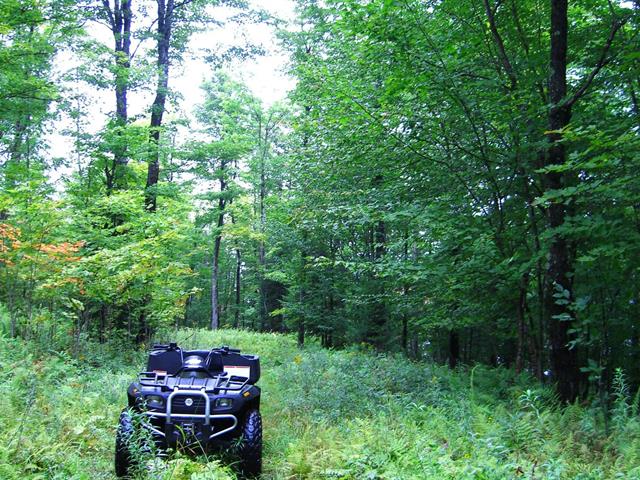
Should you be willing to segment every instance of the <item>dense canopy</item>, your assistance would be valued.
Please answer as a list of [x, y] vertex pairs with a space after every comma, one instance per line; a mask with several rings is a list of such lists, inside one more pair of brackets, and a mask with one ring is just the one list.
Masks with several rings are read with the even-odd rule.
[[[12, 0], [0, 3], [0, 321], [6, 335], [57, 342], [77, 349], [83, 341], [121, 338], [142, 343], [164, 326], [229, 327], [296, 333], [301, 346], [310, 334], [334, 349], [364, 343], [374, 349], [458, 366], [479, 363], [512, 368], [557, 385], [560, 399], [570, 401], [608, 392], [618, 366], [635, 387], [640, 383], [640, 50], [639, 3], [595, 0], [337, 0], [296, 2], [296, 20], [287, 25], [245, 1], [104, 0], [84, 2]], [[219, 52], [194, 41], [214, 34], [222, 24], [250, 25], [260, 21], [278, 26], [280, 46], [290, 55], [289, 73], [297, 82], [287, 99], [266, 106], [229, 65], [261, 55], [261, 47], [245, 43]], [[203, 51], [209, 60], [209, 80], [201, 86], [204, 100], [190, 113], [171, 83], [175, 69]], [[88, 126], [100, 118], [90, 92], [107, 101], [110, 113], [96, 133]], [[61, 159], [50, 155], [54, 133], [66, 136], [71, 147]], [[138, 112], [128, 103], [132, 93], [147, 92], [148, 104]]]

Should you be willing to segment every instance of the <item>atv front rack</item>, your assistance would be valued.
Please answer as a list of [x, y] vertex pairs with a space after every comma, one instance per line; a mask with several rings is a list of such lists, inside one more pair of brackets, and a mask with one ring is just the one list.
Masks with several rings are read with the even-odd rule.
[[[172, 419], [176, 418], [181, 419], [198, 420], [202, 420], [205, 427], [209, 428], [208, 440], [218, 437], [235, 429], [238, 424], [238, 420], [236, 416], [232, 414], [211, 414], [211, 401], [208, 395], [204, 391], [184, 390], [175, 389], [168, 397], [167, 401], [166, 412], [161, 412], [148, 410], [144, 412], [147, 416], [165, 418], [165, 433], [151, 425], [146, 425], [151, 431], [161, 436], [166, 438], [171, 430], [172, 426]], [[177, 396], [187, 396], [191, 397], [195, 395], [203, 397], [205, 404], [205, 414], [199, 414], [192, 413], [186, 414], [172, 413], [172, 409], [173, 399]], [[211, 425], [211, 420], [232, 420], [232, 425], [219, 431], [214, 431]]]
[[159, 387], [164, 391], [180, 390], [195, 391], [203, 391], [215, 394], [240, 391], [247, 385], [249, 378], [241, 376], [230, 375], [225, 372], [213, 377], [207, 378], [185, 377], [164, 374], [156, 372], [141, 372], [138, 377], [138, 381], [141, 386], [154, 387]]

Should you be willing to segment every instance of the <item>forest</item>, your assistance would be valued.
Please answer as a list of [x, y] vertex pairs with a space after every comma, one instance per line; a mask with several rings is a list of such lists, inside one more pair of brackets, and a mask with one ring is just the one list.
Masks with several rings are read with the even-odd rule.
[[[288, 21], [273, 13], [265, 0], [0, 0], [0, 373], [8, 380], [1, 388], [8, 446], [0, 447], [0, 477], [95, 478], [80, 468], [82, 455], [102, 455], [126, 388], [123, 379], [151, 342], [196, 332], [209, 347], [226, 339], [289, 360], [268, 359], [270, 395], [287, 408], [286, 428], [266, 444], [268, 478], [640, 478], [640, 45], [640, 1], [605, 0], [291, 0]], [[61, 427], [45, 423], [23, 430], [28, 409], [17, 400], [21, 395], [42, 406], [48, 401], [28, 372], [48, 383], [67, 382], [64, 372], [78, 370], [68, 381], [80, 385], [97, 372], [81, 366], [96, 351], [120, 390], [108, 392], [100, 440], [72, 442], [38, 463], [38, 438]], [[264, 101], [243, 78], [241, 69], [267, 53], [247, 34], [226, 45], [216, 40], [222, 31], [250, 31], [263, 25], [274, 31], [273, 46], [285, 53], [293, 88], [279, 101]], [[314, 374], [333, 376], [346, 397], [355, 399], [356, 379], [373, 404], [338, 404], [330, 392], [275, 391], [288, 374], [312, 391]], [[394, 454], [374, 440], [393, 413], [409, 412], [396, 440], [407, 448]], [[232, 472], [187, 461], [172, 478], [232, 478]], [[207, 66], [203, 83], [194, 73], [189, 87], [175, 81], [198, 57]], [[369, 454], [348, 455], [360, 427], [370, 437]], [[361, 417], [329, 439], [334, 412]], [[411, 446], [417, 438], [451, 460], [447, 465]], [[17, 435], [33, 442], [19, 459], [10, 439]], [[457, 434], [423, 432], [456, 425], [456, 419], [469, 419]], [[91, 428], [71, 424], [65, 429], [82, 438]], [[190, 106], [184, 88], [199, 92], [200, 102]], [[17, 364], [11, 352], [21, 352], [30, 368]], [[397, 396], [386, 382], [404, 382]], [[83, 453], [71, 464], [64, 450]], [[340, 368], [354, 370], [354, 379], [341, 377]], [[409, 372], [419, 367], [429, 372], [414, 379]], [[281, 427], [273, 417], [265, 426], [274, 432]], [[371, 380], [355, 359], [370, 367]], [[276, 403], [265, 407], [276, 416]]]

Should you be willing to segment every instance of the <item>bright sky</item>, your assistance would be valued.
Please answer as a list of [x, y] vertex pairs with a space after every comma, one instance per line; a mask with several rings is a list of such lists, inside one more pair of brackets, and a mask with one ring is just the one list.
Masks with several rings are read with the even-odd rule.
[[[249, 87], [267, 106], [286, 97], [287, 92], [293, 88], [295, 82], [284, 73], [288, 60], [288, 54], [281, 49], [272, 26], [264, 24], [242, 26], [241, 30], [232, 25], [193, 36], [192, 46], [194, 50], [215, 44], [236, 45], [244, 43], [244, 38], [263, 47], [267, 53], [261, 57], [242, 62], [236, 62], [231, 68], [236, 77], [243, 80]], [[184, 109], [190, 109], [202, 100], [202, 93], [199, 88], [194, 88], [210, 77], [210, 68], [202, 61], [194, 58], [187, 62], [173, 80], [173, 88], [184, 95]], [[252, 5], [256, 8], [260, 8], [285, 21], [291, 22], [294, 18], [294, 0], [252, 0]]]
[[[284, 99], [296, 82], [285, 73], [289, 55], [281, 48], [273, 27], [265, 24], [244, 25], [240, 28], [233, 24], [193, 35], [190, 45], [193, 55], [188, 55], [183, 64], [179, 66], [172, 66], [169, 84], [171, 90], [180, 94], [183, 98], [179, 105], [183, 113], [190, 113], [203, 99], [200, 84], [211, 77], [211, 71], [202, 58], [201, 48], [213, 48], [217, 45], [234, 45], [247, 43], [244, 39], [261, 46], [267, 52], [264, 56], [240, 62], [236, 61], [227, 68], [235, 77], [244, 81], [257, 97], [267, 106]], [[74, 84], [73, 88], [85, 95], [87, 99], [89, 115], [85, 129], [94, 134], [105, 125], [106, 116], [115, 110], [114, 92], [110, 90], [97, 90]], [[73, 141], [61, 133], [63, 129], [73, 128], [69, 118], [62, 118], [53, 123], [49, 140], [50, 147], [49, 154], [53, 157], [69, 159], [73, 148]], [[252, 7], [262, 9], [283, 20], [289, 22], [294, 19], [294, 0], [251, 0]], [[133, 116], [143, 114], [148, 111], [153, 97], [153, 92], [148, 90], [129, 92], [129, 115]], [[77, 64], [77, 60], [69, 52], [58, 56], [56, 68], [61, 73]], [[112, 42], [111, 34], [106, 27], [92, 26], [91, 31], [93, 37], [111, 46]], [[226, 13], [222, 8], [221, 15]]]

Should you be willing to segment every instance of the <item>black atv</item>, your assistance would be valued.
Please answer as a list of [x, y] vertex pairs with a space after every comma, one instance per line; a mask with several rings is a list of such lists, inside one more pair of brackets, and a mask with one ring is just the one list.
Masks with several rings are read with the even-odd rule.
[[262, 433], [262, 423], [259, 409], [261, 389], [255, 385], [260, 377], [259, 356], [241, 354], [239, 350], [223, 347], [210, 350], [183, 350], [174, 343], [166, 345], [154, 345], [148, 356], [147, 371], [139, 374], [138, 380], [130, 385], [127, 392], [129, 407], [122, 412], [116, 434], [115, 467], [117, 477], [126, 477], [140, 466], [136, 464], [140, 452], [150, 448], [140, 443], [152, 441], [159, 453], [171, 449], [195, 453], [205, 453], [231, 448], [239, 454], [241, 475], [251, 478], [261, 473]]

